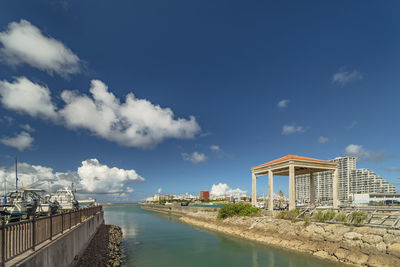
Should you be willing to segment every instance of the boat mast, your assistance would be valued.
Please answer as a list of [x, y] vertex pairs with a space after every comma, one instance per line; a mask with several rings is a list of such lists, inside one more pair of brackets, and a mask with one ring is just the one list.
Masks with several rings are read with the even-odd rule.
[[17, 157], [15, 157], [15, 174], [16, 178], [15, 176], [16, 180], [16, 191], [18, 191], [18, 181], [17, 168], [18, 160], [17, 162]]

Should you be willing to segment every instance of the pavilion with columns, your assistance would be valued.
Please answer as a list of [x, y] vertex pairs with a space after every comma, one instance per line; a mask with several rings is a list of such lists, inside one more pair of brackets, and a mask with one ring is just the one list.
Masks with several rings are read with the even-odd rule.
[[252, 205], [256, 205], [257, 201], [256, 197], [257, 177], [263, 175], [268, 175], [268, 208], [271, 212], [273, 209], [273, 182], [274, 176], [289, 176], [289, 210], [296, 209], [295, 194], [295, 175], [310, 174], [310, 205], [314, 205], [315, 199], [314, 180], [313, 173], [325, 171], [333, 171], [332, 186], [333, 190], [332, 194], [333, 198], [333, 208], [338, 208], [338, 163], [336, 162], [322, 160], [292, 155], [288, 155], [283, 157], [252, 168], [251, 167], [252, 175]]

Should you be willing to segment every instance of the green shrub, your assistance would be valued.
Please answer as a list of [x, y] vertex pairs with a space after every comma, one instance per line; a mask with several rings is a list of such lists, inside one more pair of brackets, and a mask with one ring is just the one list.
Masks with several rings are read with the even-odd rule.
[[309, 226], [311, 222], [311, 218], [309, 217], [305, 217], [304, 220], [304, 227], [305, 227]]
[[355, 211], [353, 212], [352, 212], [350, 216], [351, 216], [351, 221], [354, 226], [362, 226], [367, 218], [367, 214], [365, 212], [359, 211]]
[[256, 207], [254, 207], [247, 203], [239, 203], [235, 204], [228, 204], [223, 206], [219, 209], [217, 219], [223, 219], [234, 216], [251, 216], [258, 215], [260, 211], [260, 209]]
[[324, 216], [324, 215], [323, 211], [319, 210], [317, 212], [313, 214], [313, 218], [320, 222], [324, 222], [325, 221]]
[[330, 221], [335, 217], [336, 213], [334, 210], [329, 210], [324, 213], [324, 217], [325, 221]]
[[347, 217], [345, 213], [338, 213], [336, 217], [335, 216], [335, 221], [340, 222], [344, 222], [346, 221], [346, 217]]
[[279, 219], [283, 219], [292, 220], [290, 221], [294, 222], [296, 221], [296, 217], [299, 215], [300, 211], [297, 209], [294, 209], [290, 211], [282, 211], [278, 213], [275, 217], [275, 218]]
[[318, 210], [312, 217], [320, 222], [324, 222], [332, 220], [335, 216], [336, 214], [334, 210], [328, 210], [324, 212], [325, 211]]

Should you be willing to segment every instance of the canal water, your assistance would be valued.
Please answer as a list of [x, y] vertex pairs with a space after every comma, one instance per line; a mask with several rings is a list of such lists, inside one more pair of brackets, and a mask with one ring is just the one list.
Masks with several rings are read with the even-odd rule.
[[275, 267], [322, 267], [340, 266], [342, 265], [317, 259], [311, 256], [287, 250], [270, 247], [214, 232], [201, 229], [180, 222], [177, 216], [143, 210], [138, 206], [105, 206], [104, 211], [106, 224], [114, 224], [122, 227], [124, 240], [122, 244], [126, 257], [126, 266], [153, 267], [186, 267], [190, 266], [209, 267], [217, 266], [258, 267], [264, 266]]

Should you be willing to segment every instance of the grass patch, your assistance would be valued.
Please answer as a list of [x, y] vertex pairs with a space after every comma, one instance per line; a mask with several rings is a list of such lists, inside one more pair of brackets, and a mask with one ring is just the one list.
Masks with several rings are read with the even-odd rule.
[[223, 206], [219, 209], [217, 219], [223, 219], [234, 216], [254, 216], [259, 214], [260, 212], [260, 208], [254, 207], [247, 203], [238, 203], [236, 204], [228, 204]]
[[350, 220], [354, 226], [362, 226], [367, 218], [368, 217], [366, 213], [361, 211], [355, 211], [350, 214], [351, 219], [352, 220]]
[[286, 211], [282, 211], [277, 214], [275, 218], [279, 219], [283, 219], [290, 220], [293, 222], [297, 221], [296, 220], [296, 218], [300, 213], [301, 212], [297, 209], [292, 209], [294, 210]]
[[345, 222], [347, 217], [348, 216], [344, 213], [338, 213], [335, 219], [335, 221], [340, 222]]
[[318, 210], [313, 216], [313, 218], [320, 222], [324, 222], [332, 220], [335, 216], [336, 214], [334, 210], [330, 210], [324, 211]]

